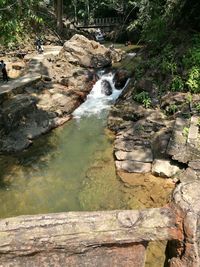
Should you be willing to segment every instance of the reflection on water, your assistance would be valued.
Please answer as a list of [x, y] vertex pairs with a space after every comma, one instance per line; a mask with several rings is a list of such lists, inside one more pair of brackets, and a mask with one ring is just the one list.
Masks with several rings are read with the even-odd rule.
[[[112, 157], [112, 149], [109, 138], [105, 136], [104, 129], [103, 120], [92, 116], [79, 119], [79, 121], [73, 120], [63, 127], [57, 129], [51, 133], [38, 139], [31, 148], [15, 157], [0, 157], [1, 172], [0, 177], [0, 204], [1, 202], [0, 217], [6, 217], [24, 214], [32, 214], [56, 212], [66, 211], [87, 210], [110, 209], [120, 208], [120, 200], [116, 202], [114, 194], [120, 196], [119, 190], [120, 182], [116, 179], [114, 165]], [[106, 204], [109, 198], [109, 205]]]

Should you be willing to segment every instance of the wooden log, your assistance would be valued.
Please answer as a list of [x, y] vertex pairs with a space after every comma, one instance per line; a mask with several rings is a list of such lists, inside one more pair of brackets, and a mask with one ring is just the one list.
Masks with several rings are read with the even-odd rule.
[[112, 211], [90, 212], [75, 212], [51, 214], [28, 216], [22, 216], [0, 220], [0, 258], [12, 256], [24, 256], [46, 251], [47, 252], [57, 251], [66, 253], [64, 255], [70, 255], [74, 253], [83, 253], [90, 249], [100, 246], [109, 246], [113, 244], [119, 245], [122, 244], [129, 244], [153, 240], [162, 240], [181, 239], [181, 234], [177, 224], [177, 220], [173, 210], [167, 207], [167, 208], [148, 209], [139, 211]]

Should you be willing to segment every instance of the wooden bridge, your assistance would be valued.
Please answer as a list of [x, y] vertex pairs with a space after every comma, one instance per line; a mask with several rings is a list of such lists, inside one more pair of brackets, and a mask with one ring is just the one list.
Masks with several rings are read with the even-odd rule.
[[107, 17], [105, 18], [95, 18], [91, 21], [90, 22], [80, 21], [77, 22], [76, 25], [77, 28], [102, 28], [116, 26], [124, 23], [124, 18], [122, 17]]

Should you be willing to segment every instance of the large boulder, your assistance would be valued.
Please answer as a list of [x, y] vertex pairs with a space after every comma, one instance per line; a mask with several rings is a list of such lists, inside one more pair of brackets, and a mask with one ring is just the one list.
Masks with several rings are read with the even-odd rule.
[[108, 96], [112, 94], [112, 88], [110, 82], [106, 80], [102, 80], [101, 83], [101, 92], [106, 95]]
[[69, 40], [64, 44], [63, 48], [60, 52], [59, 57], [63, 57], [71, 63], [71, 64], [78, 65], [85, 67], [100, 68], [105, 67], [111, 65], [111, 55], [110, 50], [105, 47], [97, 42], [88, 39], [82, 35], [80, 35], [76, 34]]

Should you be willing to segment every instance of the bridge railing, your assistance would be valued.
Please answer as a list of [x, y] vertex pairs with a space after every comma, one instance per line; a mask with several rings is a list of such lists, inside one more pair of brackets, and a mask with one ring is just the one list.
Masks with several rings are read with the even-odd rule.
[[81, 27], [85, 26], [88, 27], [95, 26], [93, 27], [97, 26], [101, 27], [102, 26], [107, 26], [118, 25], [122, 23], [123, 23], [124, 19], [123, 17], [106, 17], [104, 18], [95, 18], [92, 20], [88, 22], [84, 21], [79, 21], [77, 22], [77, 26], [83, 26]]

